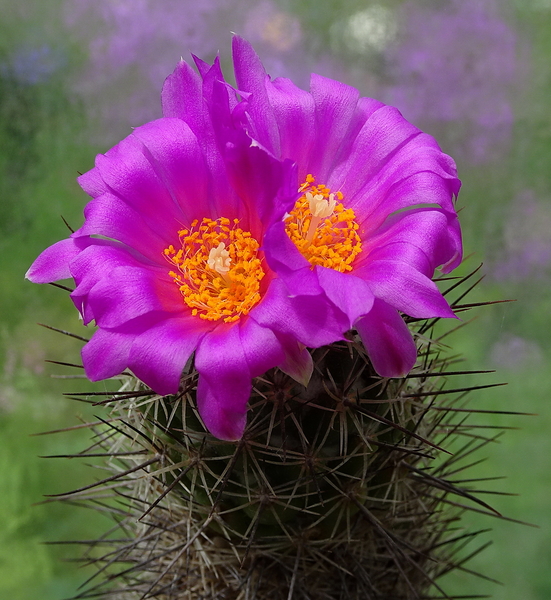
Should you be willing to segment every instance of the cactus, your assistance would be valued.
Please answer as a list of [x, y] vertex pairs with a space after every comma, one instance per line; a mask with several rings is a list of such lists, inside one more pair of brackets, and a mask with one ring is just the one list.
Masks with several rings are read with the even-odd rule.
[[[116, 526], [93, 543], [81, 561], [97, 565], [98, 571], [75, 598], [248, 600], [341, 599], [405, 600], [423, 598], [450, 598], [437, 581], [452, 569], [465, 569], [465, 548], [476, 536], [461, 525], [461, 515], [469, 509], [504, 518], [479, 497], [475, 489], [458, 482], [467, 458], [490, 441], [481, 425], [470, 425], [475, 410], [465, 406], [467, 392], [496, 384], [457, 389], [453, 384], [458, 360], [440, 340], [445, 337], [438, 320], [408, 320], [417, 343], [419, 357], [415, 368], [404, 379], [387, 379], [376, 375], [357, 335], [350, 331], [349, 340], [313, 350], [314, 374], [306, 389], [277, 368], [255, 379], [245, 433], [239, 441], [229, 442], [215, 438], [204, 427], [195, 404], [197, 373], [189, 360], [177, 395], [159, 396], [130, 374], [122, 374], [122, 387], [94, 403], [110, 408], [110, 413], [89, 426], [94, 435], [92, 446], [77, 456], [105, 454], [109, 476], [87, 487], [54, 497], [61, 501], [81, 504], [112, 514]], [[451, 306], [458, 314], [474, 305], [462, 304], [463, 292]], [[449, 293], [457, 293], [473, 274], [450, 284]]]
[[[139, 127], [104, 155], [78, 181], [91, 197], [82, 227], [40, 253], [26, 274], [36, 284], [73, 278], [72, 300], [86, 325], [94, 321], [98, 329], [81, 351], [85, 374], [91, 381], [121, 379], [122, 385], [97, 402], [113, 411], [93, 426], [93, 445], [80, 456], [106, 455], [111, 476], [60, 498], [88, 503], [112, 514], [123, 537], [102, 536], [84, 559], [99, 566], [98, 574], [78, 597], [247, 600], [366, 599], [380, 600], [448, 597], [436, 581], [444, 572], [461, 567], [465, 557], [457, 552], [473, 536], [456, 530], [458, 517], [467, 507], [500, 516], [456, 477], [463, 459], [488, 440], [465, 424], [464, 390], [444, 387], [458, 374], [435, 329], [441, 318], [452, 318], [470, 306], [448, 301], [466, 281], [446, 278], [462, 261], [461, 231], [455, 204], [460, 187], [455, 164], [431, 137], [407, 122], [397, 109], [361, 95], [352, 87], [312, 73], [309, 93], [285, 79], [271, 80], [249, 42], [236, 35], [232, 41], [236, 88], [226, 82], [217, 58], [211, 66], [196, 58], [197, 72], [182, 59], [162, 89], [163, 117]], [[442, 290], [432, 281], [437, 267], [441, 272]]]

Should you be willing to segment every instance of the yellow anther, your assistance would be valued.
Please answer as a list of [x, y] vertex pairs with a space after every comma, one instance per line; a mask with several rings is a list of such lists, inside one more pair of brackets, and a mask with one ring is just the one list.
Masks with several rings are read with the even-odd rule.
[[172, 245], [162, 251], [172, 266], [177, 267], [178, 271], [169, 270], [169, 275], [178, 286], [184, 301], [192, 310], [192, 314], [206, 320], [232, 322], [247, 314], [260, 300], [260, 283], [265, 274], [258, 254], [259, 244], [249, 233], [236, 227], [240, 220], [234, 218], [232, 228], [228, 227], [231, 223], [230, 219], [222, 218], [215, 221], [205, 217], [201, 222], [194, 220], [189, 230], [183, 229], [179, 232], [181, 247], [177, 252]]
[[324, 185], [314, 185], [315, 178], [311, 175], [307, 175], [305, 182], [298, 188], [302, 195], [285, 221], [287, 234], [305, 257], [313, 265], [320, 265], [343, 272], [351, 271], [353, 259], [361, 252], [361, 240], [357, 232], [359, 226], [355, 220], [356, 216], [353, 210], [345, 208], [340, 201], [344, 198], [342, 192], [331, 193], [330, 189]]

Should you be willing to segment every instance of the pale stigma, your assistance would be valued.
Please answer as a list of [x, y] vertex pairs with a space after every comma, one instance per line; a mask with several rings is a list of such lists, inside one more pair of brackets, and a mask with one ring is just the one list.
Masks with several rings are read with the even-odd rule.
[[314, 217], [327, 218], [333, 214], [336, 205], [335, 194], [330, 192], [328, 200], [324, 196], [320, 194], [312, 194], [310, 191], [305, 194], [309, 204], [310, 211]]
[[223, 276], [230, 271], [231, 259], [229, 255], [229, 251], [225, 249], [226, 247], [225, 242], [220, 242], [216, 248], [212, 248], [209, 253], [209, 257], [207, 261], [208, 266]]
[[322, 220], [332, 215], [336, 205], [335, 194], [331, 193], [327, 199], [321, 194], [313, 194], [310, 192], [306, 192], [305, 196], [308, 203], [311, 214], [311, 218], [309, 228], [306, 237], [307, 242], [311, 243], [318, 227]]

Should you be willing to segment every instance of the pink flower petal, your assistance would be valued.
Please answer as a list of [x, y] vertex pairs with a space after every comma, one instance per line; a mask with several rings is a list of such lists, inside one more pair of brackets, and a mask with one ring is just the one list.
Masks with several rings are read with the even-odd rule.
[[89, 291], [88, 300], [96, 322], [99, 327], [111, 329], [118, 327], [126, 322], [149, 313], [154, 312], [181, 314], [190, 313], [190, 309], [185, 304], [177, 285], [166, 276], [160, 277], [158, 272], [146, 268], [122, 266], [114, 268], [107, 277], [102, 279]]
[[113, 377], [121, 373], [127, 368], [130, 351], [133, 340], [135, 336], [130, 334], [99, 329], [94, 334], [91, 339], [82, 349], [81, 353], [86, 375], [91, 381], [97, 381]]
[[359, 98], [359, 93], [356, 89], [339, 82], [312, 73], [310, 86], [316, 109], [317, 138], [314, 143], [313, 154], [310, 159], [309, 164], [312, 172], [321, 183], [329, 181], [331, 172], [342, 158], [343, 153], [351, 142], [349, 134], [352, 121]]
[[99, 155], [96, 160], [96, 166], [101, 176], [112, 192], [122, 199], [145, 219], [151, 229], [161, 236], [166, 235], [167, 230], [198, 217], [197, 210], [201, 208], [200, 202], [205, 196], [207, 181], [205, 163], [196, 137], [185, 123], [178, 119], [160, 119], [135, 129], [133, 133], [118, 144], [104, 155]]
[[273, 368], [285, 360], [285, 354], [281, 342], [271, 329], [261, 326], [251, 317], [240, 320], [238, 329], [240, 341], [251, 377], [258, 377], [270, 369]]
[[190, 316], [164, 319], [135, 337], [132, 344], [128, 361], [128, 366], [134, 373], [138, 377], [159, 394], [175, 394], [178, 390], [183, 369], [189, 358], [212, 324]]
[[375, 296], [395, 308], [413, 317], [419, 318], [442, 317], [452, 318], [456, 317], [434, 282], [424, 275], [402, 262], [387, 260], [381, 260], [370, 263], [362, 272], [362, 276], [369, 284]]
[[[178, 218], [181, 223], [189, 223], [194, 219], [203, 218], [211, 206], [201, 201], [208, 196], [209, 172], [198, 140], [187, 124], [179, 119], [165, 119], [158, 120], [135, 129], [133, 135], [143, 146], [142, 152], [146, 155], [151, 166], [151, 173], [156, 175], [162, 191], [162, 195], [156, 186], [151, 188], [152, 196], [146, 199], [145, 206], [140, 206], [140, 213], [148, 216], [148, 220], [157, 221], [162, 228], [166, 227], [166, 219]], [[140, 192], [144, 194], [143, 187]], [[163, 198], [163, 204], [159, 203]]]
[[230, 440], [239, 439], [242, 435], [246, 422], [247, 404], [252, 386], [251, 379], [257, 376], [285, 361], [286, 356], [281, 342], [270, 329], [262, 327], [253, 319], [249, 317], [236, 324], [219, 325], [202, 340], [196, 352], [195, 365], [200, 375], [197, 393], [198, 408], [206, 427], [217, 437]]
[[262, 144], [269, 151], [276, 156], [280, 156], [280, 141], [278, 128], [269, 100], [265, 84], [268, 77], [260, 60], [250, 44], [238, 36], [233, 36], [233, 51], [234, 67], [238, 90], [248, 91], [251, 95], [247, 102], [251, 119], [249, 123], [251, 130], [247, 133]]
[[84, 235], [100, 235], [120, 242], [134, 249], [148, 259], [159, 264], [164, 264], [163, 250], [171, 243], [178, 243], [178, 237], [177, 232], [180, 226], [178, 221], [174, 220], [164, 233], [163, 237], [154, 232], [149, 223], [141, 214], [119, 198], [110, 194], [105, 194], [90, 201], [86, 206], [84, 212], [86, 220], [77, 233]]
[[63, 279], [67, 279], [71, 277], [70, 264], [88, 243], [89, 237], [73, 237], [57, 242], [42, 252], [33, 263], [24, 276], [34, 283], [49, 283]]
[[97, 167], [94, 167], [89, 171], [81, 175], [77, 179], [78, 183], [86, 193], [92, 197], [96, 197], [110, 191], [108, 186], [101, 176]]
[[263, 247], [268, 263], [272, 269], [280, 274], [284, 274], [289, 277], [295, 272], [299, 270], [310, 269], [310, 263], [302, 256], [285, 231], [285, 224], [281, 221], [271, 226], [265, 233]]
[[285, 358], [283, 362], [278, 364], [278, 368], [303, 386], [307, 387], [312, 375], [314, 367], [312, 357], [309, 351], [291, 335], [276, 334], [283, 347], [285, 352]]
[[221, 439], [236, 440], [242, 436], [246, 423], [246, 415], [247, 405], [252, 387], [252, 380], [245, 352], [241, 343], [238, 325], [228, 324], [219, 326], [202, 339], [195, 356], [195, 366], [200, 374], [197, 391], [198, 408], [205, 425], [212, 434]]
[[262, 301], [251, 312], [251, 316], [260, 324], [277, 332], [293, 336], [304, 345], [310, 347], [319, 347], [337, 341], [345, 339], [344, 334], [349, 328], [349, 320], [346, 314], [329, 302], [324, 294], [296, 296], [291, 297], [289, 290], [281, 279], [275, 279], [271, 283]]
[[329, 301], [336, 306], [347, 315], [350, 323], [349, 328], [352, 328], [357, 319], [370, 311], [373, 305], [374, 297], [370, 287], [364, 280], [351, 274], [346, 273], [342, 273], [332, 269], [321, 267], [316, 267], [319, 283]]
[[277, 123], [280, 141], [280, 148], [281, 156], [293, 156], [300, 167], [299, 176], [300, 181], [304, 181], [309, 171], [309, 160], [315, 150], [316, 122], [314, 98], [309, 93], [298, 88], [288, 79], [278, 78], [271, 82], [266, 82], [266, 87], [269, 100], [269, 106], [268, 110], [272, 110]]
[[202, 133], [205, 120], [202, 93], [202, 79], [192, 67], [182, 59], [174, 71], [165, 81], [162, 92], [162, 107], [164, 116], [170, 118], [177, 118], [186, 122], [196, 134]]
[[356, 326], [376, 372], [383, 377], [403, 377], [410, 371], [416, 362], [417, 350], [409, 329], [397, 310], [377, 298], [374, 303], [372, 310], [357, 322]]
[[385, 221], [384, 225], [365, 240], [363, 244], [362, 253], [363, 259], [358, 260], [358, 266], [355, 270], [357, 275], [361, 276], [362, 266], [368, 262], [375, 260], [398, 260], [406, 263], [428, 277], [432, 277], [436, 268], [447, 263], [460, 261], [462, 252], [461, 237], [457, 215], [442, 210], [425, 208], [412, 210], [394, 215]]

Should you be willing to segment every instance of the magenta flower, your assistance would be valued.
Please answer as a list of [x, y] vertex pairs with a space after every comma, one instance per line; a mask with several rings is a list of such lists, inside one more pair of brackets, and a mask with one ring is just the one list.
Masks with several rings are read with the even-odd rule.
[[269, 80], [256, 54], [244, 40], [236, 37], [234, 51], [239, 94], [226, 84], [217, 59], [212, 67], [196, 58], [199, 75], [183, 60], [165, 83], [162, 95], [164, 118], [135, 129], [131, 135], [96, 160], [96, 166], [78, 180], [92, 200], [86, 207], [83, 227], [42, 253], [26, 274], [32, 282], [43, 283], [72, 277], [77, 285], [71, 296], [86, 325], [94, 320], [98, 329], [82, 352], [85, 371], [91, 380], [108, 379], [128, 369], [160, 395], [177, 393], [184, 367], [193, 353], [199, 377], [197, 393], [198, 408], [207, 427], [219, 438], [238, 439], [243, 433], [252, 378], [276, 366], [306, 385], [313, 367], [305, 346], [316, 348], [340, 339], [353, 327], [359, 331], [377, 372], [384, 376], [403, 376], [414, 364], [417, 350], [400, 312], [417, 318], [454, 315], [431, 279], [437, 266], [448, 272], [461, 261], [461, 238], [453, 201], [460, 187], [452, 160], [441, 152], [435, 141], [405, 121], [397, 110], [360, 96], [355, 89], [313, 74], [311, 93], [297, 89], [288, 79]]
[[[460, 187], [453, 160], [442, 152], [434, 139], [407, 122], [396, 109], [369, 98], [360, 98], [357, 90], [338, 82], [312, 74], [310, 93], [299, 89], [288, 79], [270, 79], [253, 49], [244, 39], [234, 37], [234, 58], [237, 86], [243, 98], [242, 123], [247, 132], [262, 147], [277, 158], [294, 160], [298, 166], [300, 198], [284, 219], [273, 223], [265, 235], [265, 248], [268, 265], [279, 274], [267, 294], [274, 297], [286, 287], [293, 304], [303, 306], [326, 303], [347, 322], [343, 329], [333, 331], [335, 339], [341, 339], [347, 329], [357, 328], [378, 374], [389, 377], [404, 376], [416, 361], [416, 347], [400, 312], [417, 318], [454, 317], [453, 313], [431, 278], [439, 265], [446, 274], [460, 263], [462, 252], [461, 236], [454, 201]], [[255, 315], [260, 324], [274, 323], [278, 332], [295, 335], [306, 346], [318, 346], [309, 329], [298, 327], [285, 318], [274, 319], [273, 308], [279, 304], [265, 302]]]
[[[243, 130], [233, 125], [232, 110], [238, 102], [224, 81], [218, 61], [210, 68], [198, 61], [202, 78], [183, 61], [166, 83], [165, 97], [182, 85], [186, 95], [176, 118], [163, 118], [135, 129], [132, 134], [96, 160], [95, 167], [78, 179], [81, 186], [92, 198], [85, 209], [85, 222], [78, 231], [44, 251], [29, 269], [26, 277], [39, 284], [72, 277], [77, 285], [71, 296], [86, 325], [95, 320], [98, 329], [81, 351], [86, 374], [92, 380], [108, 379], [128, 369], [159, 394], [177, 394], [183, 369], [193, 352], [199, 377], [197, 393], [199, 411], [208, 429], [220, 439], [238, 439], [246, 423], [246, 406], [251, 390], [251, 379], [277, 366], [306, 384], [312, 369], [310, 354], [291, 336], [270, 326], [264, 313], [261, 325], [254, 316], [263, 305], [276, 319], [284, 313], [291, 323], [307, 321], [280, 285], [272, 289], [276, 276], [264, 260], [263, 243], [266, 230], [292, 208], [296, 198], [296, 168], [288, 161], [280, 162], [252, 143]], [[326, 343], [340, 325], [325, 306], [308, 317], [318, 331], [315, 344]]]

